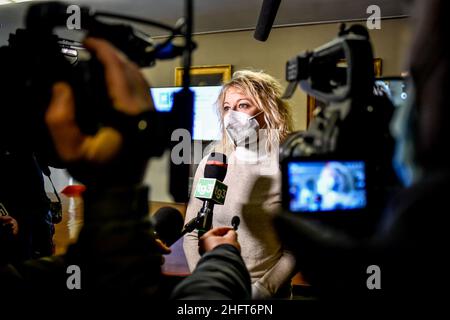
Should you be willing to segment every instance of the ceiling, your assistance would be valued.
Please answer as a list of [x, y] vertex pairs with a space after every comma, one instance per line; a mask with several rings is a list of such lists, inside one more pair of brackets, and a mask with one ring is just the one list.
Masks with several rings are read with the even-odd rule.
[[[274, 25], [277, 26], [306, 24], [335, 21], [364, 19], [368, 17], [366, 10], [369, 5], [379, 5], [382, 17], [391, 17], [408, 15], [408, 11], [403, 1], [385, 0], [282, 0]], [[254, 29], [257, 21], [262, 0], [194, 0], [194, 6], [195, 20], [194, 29], [196, 33], [213, 32], [235, 30]], [[183, 14], [184, 0], [71, 0], [71, 4], [87, 5], [97, 10], [107, 11], [130, 15], [155, 20], [173, 25]], [[4, 29], [13, 24], [17, 25], [21, 19], [21, 15], [30, 2], [0, 5], [0, 26]], [[152, 35], [156, 36], [164, 33], [164, 31], [152, 30]], [[12, 2], [15, 0], [0, 0], [0, 3]]]

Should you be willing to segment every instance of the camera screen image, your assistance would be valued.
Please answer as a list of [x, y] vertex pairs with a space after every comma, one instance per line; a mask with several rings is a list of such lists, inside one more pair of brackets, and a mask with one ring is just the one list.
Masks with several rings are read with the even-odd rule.
[[367, 199], [365, 165], [364, 161], [295, 161], [287, 164], [289, 203], [289, 210], [293, 212], [321, 212], [362, 209], [366, 207]]
[[374, 83], [384, 88], [395, 107], [401, 107], [407, 104], [409, 98], [408, 91], [408, 85], [406, 79], [392, 78], [386, 77], [388, 78], [376, 80]]

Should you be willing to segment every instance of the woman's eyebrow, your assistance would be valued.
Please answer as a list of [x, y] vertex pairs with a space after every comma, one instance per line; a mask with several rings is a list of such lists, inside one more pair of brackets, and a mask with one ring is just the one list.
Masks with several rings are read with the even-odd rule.
[[[236, 99], [236, 103], [237, 103], [243, 100], [250, 100], [246, 98], [242, 98], [237, 100]], [[225, 100], [223, 104], [225, 105], [226, 104], [233, 104], [230, 102], [226, 101]]]

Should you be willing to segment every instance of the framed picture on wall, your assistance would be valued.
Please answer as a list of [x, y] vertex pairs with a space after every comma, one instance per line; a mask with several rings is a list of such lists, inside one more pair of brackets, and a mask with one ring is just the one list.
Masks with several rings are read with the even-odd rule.
[[[231, 80], [232, 69], [232, 65], [226, 64], [224, 65], [216, 65], [196, 66], [192, 66], [190, 71], [191, 77], [191, 86], [208, 86], [221, 85], [225, 82]], [[181, 67], [177, 67], [175, 70], [175, 86], [181, 86], [184, 70], [185, 69]]]
[[[324, 103], [309, 95], [307, 95], [307, 122], [306, 127], [308, 128], [310, 122], [314, 116], [314, 110], [318, 107], [326, 105]], [[380, 77], [382, 74], [382, 59], [380, 58], [375, 58], [374, 61], [374, 73], [375, 77]], [[340, 63], [345, 64], [344, 60]]]

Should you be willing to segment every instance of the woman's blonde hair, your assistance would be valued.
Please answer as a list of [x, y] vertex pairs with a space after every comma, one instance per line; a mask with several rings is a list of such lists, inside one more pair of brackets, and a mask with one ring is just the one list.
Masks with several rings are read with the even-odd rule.
[[224, 125], [224, 112], [223, 105], [227, 91], [231, 88], [235, 88], [253, 99], [256, 103], [258, 110], [262, 111], [266, 125], [264, 129], [268, 129], [268, 151], [270, 151], [274, 143], [280, 144], [292, 130], [292, 122], [289, 107], [286, 101], [282, 100], [282, 88], [279, 82], [271, 76], [261, 71], [243, 70], [234, 73], [231, 80], [223, 85], [217, 101], [217, 108], [221, 119], [222, 137], [222, 151], [227, 153], [235, 148], [227, 136]]

